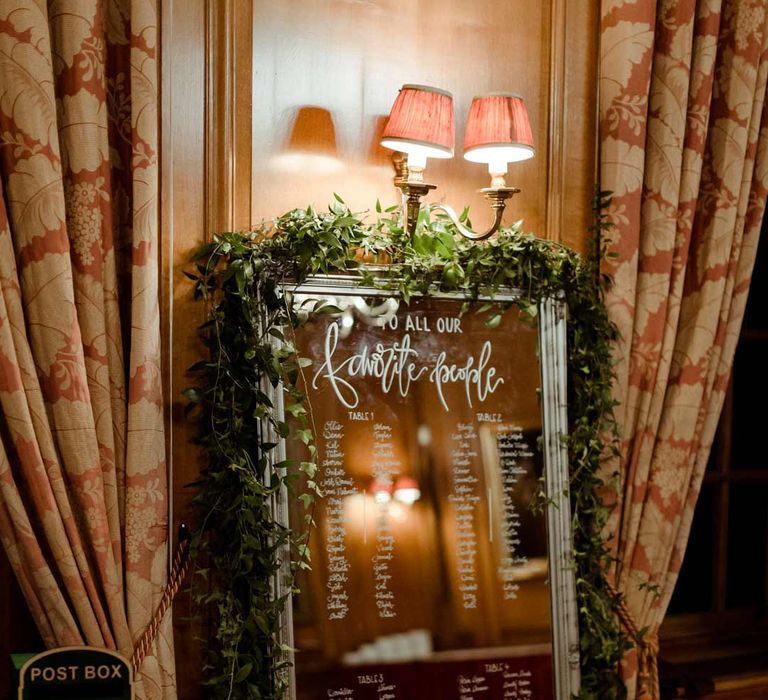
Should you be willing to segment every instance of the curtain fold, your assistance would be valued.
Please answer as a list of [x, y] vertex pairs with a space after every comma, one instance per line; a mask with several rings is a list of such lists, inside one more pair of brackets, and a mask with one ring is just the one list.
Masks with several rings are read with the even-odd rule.
[[[647, 638], [652, 649], [680, 570], [695, 506], [725, 394], [744, 310], [768, 190], [768, 127], [765, 97], [768, 68], [768, 10], [761, 0], [660, 0], [656, 3], [639, 3], [632, 0], [604, 0], [602, 7], [600, 99], [601, 187], [614, 193], [609, 215], [615, 227], [610, 248], [616, 256], [605, 263], [616, 282], [606, 301], [623, 338], [616, 344], [618, 418], [621, 434], [621, 457], [606, 465], [606, 477], [616, 471], [621, 478], [616, 507], [606, 530], [618, 562], [613, 573], [639, 628], [648, 627]], [[631, 698], [637, 693], [636, 659], [629, 656], [625, 668]], [[658, 681], [651, 677], [646, 690], [658, 698]]]
[[[154, 0], [73, 0], [47, 3], [13, 0], [0, 6], [0, 256], [0, 537], [47, 646], [84, 643], [116, 649], [128, 656], [154, 614], [167, 578], [168, 498], [163, 427], [158, 292], [157, 140], [157, 9]], [[141, 670], [138, 698], [176, 697], [170, 614]]]

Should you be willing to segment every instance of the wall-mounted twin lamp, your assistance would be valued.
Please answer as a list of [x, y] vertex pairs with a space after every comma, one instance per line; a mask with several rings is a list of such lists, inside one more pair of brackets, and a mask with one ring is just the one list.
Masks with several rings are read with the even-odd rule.
[[[394, 182], [403, 194], [405, 227], [409, 234], [413, 235], [421, 206], [420, 198], [437, 186], [424, 182], [423, 174], [427, 158], [452, 158], [454, 153], [455, 130], [452, 95], [448, 92], [432, 87], [407, 84], [402, 87], [392, 108], [381, 142], [387, 148], [406, 154], [407, 160]], [[519, 95], [511, 93], [492, 93], [475, 97], [470, 107], [464, 141], [464, 158], [470, 161], [487, 164], [491, 178], [490, 187], [479, 190], [489, 201], [494, 213], [494, 222], [488, 230], [482, 233], [474, 232], [462, 224], [452, 207], [441, 204], [434, 204], [429, 208], [443, 210], [463, 236], [475, 240], [482, 240], [490, 237], [499, 229], [507, 199], [521, 190], [506, 185], [507, 163], [530, 159], [534, 154], [531, 128], [523, 99]]]
[[408, 506], [412, 506], [421, 496], [421, 492], [418, 484], [413, 478], [407, 477], [399, 477], [395, 483], [388, 482], [376, 481], [372, 484], [370, 489], [375, 503], [379, 505], [384, 505], [388, 503], [393, 499]]

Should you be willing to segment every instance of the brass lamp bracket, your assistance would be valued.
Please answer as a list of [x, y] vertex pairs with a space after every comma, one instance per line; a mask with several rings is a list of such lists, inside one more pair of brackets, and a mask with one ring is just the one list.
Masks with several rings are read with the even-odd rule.
[[[421, 198], [437, 186], [423, 181], [423, 168], [409, 167], [407, 159], [402, 153], [395, 153], [392, 159], [396, 174], [394, 182], [402, 194], [401, 207], [404, 219], [403, 226], [410, 237], [414, 236], [421, 206]], [[489, 202], [494, 214], [494, 222], [485, 232], [476, 232], [462, 224], [452, 207], [439, 203], [428, 205], [429, 211], [440, 210], [446, 214], [462, 236], [471, 240], [479, 241], [488, 239], [500, 229], [507, 199], [520, 192], [519, 188], [505, 186], [503, 175], [492, 175], [492, 186], [478, 190]]]
[[408, 170], [407, 157], [405, 153], [394, 151], [391, 156], [391, 159], [395, 173], [394, 182], [397, 187], [400, 187], [400, 182], [408, 179]]
[[413, 236], [415, 232], [418, 219], [419, 212], [421, 208], [421, 198], [431, 190], [436, 188], [436, 185], [419, 181], [415, 181], [397, 179], [395, 183], [402, 193], [402, 208], [404, 215], [403, 228], [407, 231], [409, 236]]
[[489, 202], [494, 213], [494, 220], [491, 226], [486, 231], [481, 233], [473, 231], [461, 223], [455, 212], [450, 206], [442, 204], [432, 204], [429, 209], [438, 209], [444, 211], [454, 225], [463, 236], [471, 240], [479, 241], [488, 239], [498, 231], [501, 225], [507, 199], [520, 192], [519, 188], [503, 186], [504, 187], [490, 187], [479, 190]]

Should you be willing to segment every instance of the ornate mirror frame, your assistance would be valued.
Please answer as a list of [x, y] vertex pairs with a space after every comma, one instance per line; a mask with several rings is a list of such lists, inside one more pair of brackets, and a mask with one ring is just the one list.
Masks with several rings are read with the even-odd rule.
[[[539, 303], [538, 316], [539, 365], [541, 388], [542, 448], [544, 461], [549, 591], [552, 632], [552, 649], [555, 698], [567, 698], [577, 694], [580, 688], [579, 636], [571, 524], [571, 511], [569, 491], [568, 451], [566, 439], [568, 429], [567, 388], [566, 307], [562, 299], [548, 296]], [[362, 286], [356, 275], [311, 276], [299, 286], [283, 286], [284, 293], [320, 299], [326, 297], [399, 298], [396, 291], [373, 286]], [[283, 568], [275, 583], [275, 597], [290, 596], [291, 575], [289, 562], [290, 556], [287, 550], [282, 558]], [[291, 601], [289, 597], [281, 619], [281, 643], [293, 648], [293, 615]], [[284, 487], [273, 500], [273, 507], [282, 525], [289, 526], [289, 493]], [[489, 297], [481, 297], [475, 301], [489, 301], [513, 304], [524, 295], [513, 290], [502, 290]], [[284, 420], [283, 397], [279, 387], [266, 386], [265, 390], [274, 402], [280, 420]], [[273, 433], [266, 438], [279, 443], [272, 456], [275, 462], [286, 460], [286, 441]], [[296, 698], [294, 654], [289, 652], [290, 666], [285, 670], [291, 698]], [[460, 294], [430, 293], [427, 298], [468, 299]]]

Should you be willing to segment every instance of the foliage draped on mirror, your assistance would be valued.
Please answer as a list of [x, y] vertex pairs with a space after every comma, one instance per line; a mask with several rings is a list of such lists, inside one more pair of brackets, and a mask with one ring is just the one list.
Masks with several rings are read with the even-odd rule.
[[[283, 552], [291, 551], [291, 571], [311, 566], [307, 543], [317, 491], [314, 460], [293, 465], [273, 457], [278, 440], [290, 436], [307, 444], [311, 460], [315, 454], [311, 409], [301, 389], [302, 358], [297, 356], [290, 333], [312, 312], [323, 312], [322, 305], [296, 310], [287, 290], [314, 274], [356, 274], [363, 284], [396, 289], [406, 304], [413, 296], [437, 290], [464, 293], [469, 300], [482, 294], [492, 297], [503, 286], [524, 292], [516, 305], [535, 318], [539, 299], [563, 292], [568, 305], [569, 445], [582, 667], [582, 698], [622, 698], [624, 691], [616, 669], [627, 643], [614, 620], [616, 603], [604, 585], [603, 574], [609, 562], [600, 533], [609, 513], [600, 498], [599, 466], [607, 451], [615, 449], [610, 344], [614, 335], [602, 299], [607, 280], [599, 275], [600, 243], [584, 261], [570, 250], [521, 233], [519, 222], [482, 245], [457, 237], [449, 221], [421, 218], [414, 238], [406, 237], [393, 210], [378, 211], [375, 223], [366, 223], [339, 199], [325, 212], [297, 208], [258, 231], [221, 234], [198, 251], [194, 293], [208, 304], [209, 316], [201, 331], [210, 356], [194, 366], [197, 386], [186, 391], [207, 459], [195, 496], [201, 524], [195, 538], [198, 565], [197, 594], [212, 619], [212, 634], [208, 644], [207, 681], [214, 697], [279, 699], [286, 693], [283, 670], [286, 663], [277, 635], [286, 599], [272, 596], [273, 582], [281, 569]], [[279, 523], [271, 502], [284, 484], [304, 504], [304, 530], [289, 531]], [[295, 418], [295, 429], [278, 419], [269, 387], [285, 391], [285, 413]], [[596, 199], [595, 241], [599, 240], [605, 196]], [[506, 306], [500, 302], [487, 323], [498, 324]], [[377, 263], [376, 280], [362, 261]], [[307, 476], [298, 481], [289, 467], [296, 467]]]

